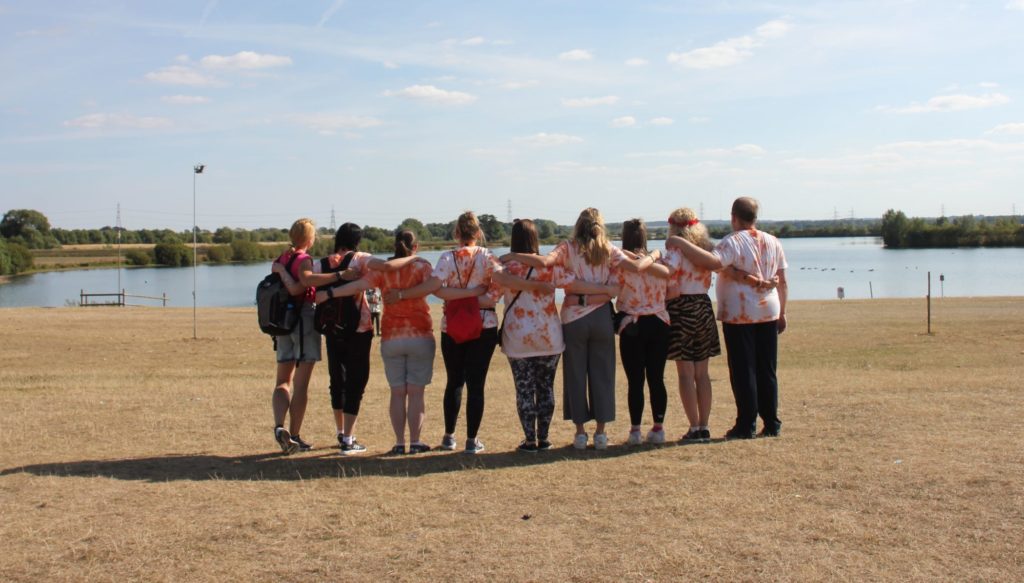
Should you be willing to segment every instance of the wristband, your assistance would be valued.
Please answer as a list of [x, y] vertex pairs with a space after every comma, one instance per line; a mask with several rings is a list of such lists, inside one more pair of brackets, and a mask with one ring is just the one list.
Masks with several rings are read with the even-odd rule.
[[335, 272], [336, 280], [340, 282], [342, 279], [342, 274], [339, 270], [339, 272]]
[[403, 299], [402, 290], [398, 290], [398, 300], [400, 301]]
[[329, 299], [333, 299], [334, 295], [333, 288], [329, 287], [326, 289], [326, 293]]
[[582, 294], [581, 293], [578, 297], [577, 304], [582, 307], [586, 306], [586, 296]]

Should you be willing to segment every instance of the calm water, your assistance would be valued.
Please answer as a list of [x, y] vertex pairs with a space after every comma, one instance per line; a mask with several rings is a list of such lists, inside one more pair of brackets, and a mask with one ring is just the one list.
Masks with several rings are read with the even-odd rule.
[[[790, 297], [794, 299], [836, 299], [837, 287], [843, 287], [847, 298], [868, 298], [873, 286], [874, 297], [924, 297], [927, 287], [927, 272], [932, 271], [933, 295], [963, 296], [1024, 295], [1024, 249], [962, 249], [884, 250], [878, 238], [851, 238], [783, 239], [789, 265]], [[44, 273], [18, 277], [0, 287], [0, 307], [37, 306], [61, 306], [78, 301], [80, 289], [93, 293], [114, 292], [117, 288], [117, 269]], [[268, 272], [268, 264], [198, 266], [198, 306], [253, 306], [256, 283]], [[192, 268], [134, 268], [121, 270], [121, 286], [130, 294], [158, 296], [166, 292], [171, 306], [192, 306]], [[440, 251], [420, 254], [435, 263]], [[153, 301], [130, 299], [129, 303], [160, 305]], [[939, 275], [946, 277], [940, 288]], [[499, 255], [507, 249], [494, 249]]]

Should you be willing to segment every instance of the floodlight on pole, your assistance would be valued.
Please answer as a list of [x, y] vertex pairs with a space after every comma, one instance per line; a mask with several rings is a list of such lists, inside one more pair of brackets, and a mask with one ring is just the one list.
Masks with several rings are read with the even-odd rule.
[[198, 231], [197, 222], [196, 185], [196, 177], [204, 171], [205, 165], [200, 163], [194, 166], [193, 183], [193, 225], [192, 229], [193, 235], [193, 329], [193, 339], [197, 339], [197, 229]]

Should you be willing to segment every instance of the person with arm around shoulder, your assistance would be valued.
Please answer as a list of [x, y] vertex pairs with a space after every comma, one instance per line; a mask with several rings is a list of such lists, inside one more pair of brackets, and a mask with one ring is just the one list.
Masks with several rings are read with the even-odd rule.
[[[732, 388], [737, 408], [736, 422], [726, 433], [726, 439], [749, 439], [755, 436], [757, 416], [761, 417], [763, 425], [760, 435], [766, 437], [778, 437], [782, 424], [778, 416], [778, 393], [777, 368], [778, 336], [787, 329], [786, 310], [788, 287], [785, 271], [788, 267], [782, 247], [777, 238], [756, 228], [759, 205], [753, 198], [741, 197], [734, 201], [731, 214], [732, 233], [723, 239], [709, 252], [680, 237], [671, 237], [668, 244], [678, 247], [689, 260], [708, 269], [719, 270], [733, 267], [747, 274], [741, 278], [719, 277], [717, 286], [718, 318], [722, 323]], [[751, 277], [758, 281], [753, 286], [742, 280]]]

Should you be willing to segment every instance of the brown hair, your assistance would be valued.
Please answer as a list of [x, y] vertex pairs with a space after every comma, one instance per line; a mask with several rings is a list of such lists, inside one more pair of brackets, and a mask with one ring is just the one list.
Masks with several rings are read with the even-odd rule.
[[639, 218], [624, 221], [622, 233], [622, 248], [637, 253], [647, 254], [647, 231], [645, 223]]
[[687, 207], [683, 207], [677, 209], [671, 213], [668, 219], [669, 227], [669, 235], [674, 236], [679, 236], [706, 250], [710, 250], [713, 248], [708, 231], [705, 225], [699, 221], [694, 210]]
[[453, 232], [453, 238], [458, 242], [464, 244], [474, 240], [481, 244], [484, 239], [483, 233], [476, 215], [471, 211], [465, 211], [457, 218]]
[[516, 219], [513, 224], [512, 228], [510, 246], [511, 252], [524, 253], [531, 253], [535, 254], [539, 252], [539, 243], [537, 231], [534, 222], [528, 219]]
[[734, 202], [731, 210], [731, 214], [745, 224], [751, 225], [756, 222], [759, 209], [759, 205], [757, 201], [750, 197], [739, 197]]
[[416, 245], [417, 241], [415, 233], [410, 230], [399, 230], [395, 232], [394, 258], [401, 258], [413, 255], [413, 250]]
[[300, 218], [294, 222], [289, 231], [289, 237], [292, 244], [291, 246], [293, 250], [310, 247], [315, 239], [316, 229], [312, 220], [307, 218]]
[[610, 255], [610, 244], [607, 237], [603, 220], [598, 209], [592, 207], [582, 210], [574, 228], [573, 239], [577, 245], [580, 253], [589, 265], [596, 266], [606, 263]]

